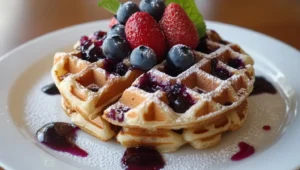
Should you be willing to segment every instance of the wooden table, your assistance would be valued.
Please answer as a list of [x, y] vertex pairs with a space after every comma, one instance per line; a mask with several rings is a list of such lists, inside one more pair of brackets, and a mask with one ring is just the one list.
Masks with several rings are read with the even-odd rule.
[[[1, 2], [0, 11], [0, 56], [19, 45], [23, 44], [29, 40], [49, 32], [69, 26], [86, 22], [109, 18], [113, 15], [103, 9], [97, 7], [97, 0], [36, 0], [7, 0]], [[300, 50], [300, 0], [196, 0], [199, 8], [207, 20], [212, 20], [242, 26], [269, 35], [285, 42]]]

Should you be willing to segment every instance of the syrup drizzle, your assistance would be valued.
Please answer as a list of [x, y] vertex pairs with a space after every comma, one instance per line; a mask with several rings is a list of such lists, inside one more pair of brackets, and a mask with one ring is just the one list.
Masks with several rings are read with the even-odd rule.
[[59, 95], [60, 93], [58, 89], [54, 83], [47, 85], [43, 87], [42, 88], [42, 92], [46, 93], [44, 94], [53, 95]]
[[54, 150], [63, 152], [67, 152], [73, 155], [82, 157], [86, 157], [88, 154], [87, 152], [83, 150], [74, 143], [76, 139], [76, 132], [79, 128], [72, 124], [60, 122], [53, 122], [55, 123], [50, 123], [45, 125], [38, 130], [36, 134], [37, 140], [41, 143]]
[[256, 76], [255, 78], [254, 87], [252, 93], [249, 95], [255, 95], [264, 93], [275, 94], [277, 93], [277, 91], [273, 85], [263, 77], [259, 76]]
[[165, 163], [161, 154], [156, 150], [151, 148], [141, 147], [137, 147], [135, 148], [127, 148], [121, 160], [121, 166], [126, 170], [155, 170], [162, 169], [165, 165]]
[[239, 145], [240, 151], [233, 155], [231, 158], [232, 161], [239, 161], [244, 159], [252, 155], [252, 153], [253, 155], [255, 151], [254, 147], [244, 142], [239, 142], [238, 147]]
[[271, 130], [271, 126], [269, 125], [264, 125], [263, 128], [263, 130], [267, 131]]

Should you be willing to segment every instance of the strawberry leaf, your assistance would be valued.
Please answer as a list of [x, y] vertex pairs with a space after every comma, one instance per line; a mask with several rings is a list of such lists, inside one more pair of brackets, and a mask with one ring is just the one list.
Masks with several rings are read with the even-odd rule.
[[98, 6], [101, 7], [102, 7], [114, 14], [116, 14], [118, 9], [120, 5], [120, 2], [117, 0], [101, 0], [98, 2]]
[[166, 4], [175, 3], [179, 4], [185, 11], [189, 17], [190, 19], [195, 25], [197, 29], [199, 36], [200, 37], [201, 37], [205, 36], [206, 32], [206, 26], [202, 15], [199, 11], [196, 5], [194, 0], [165, 0]]

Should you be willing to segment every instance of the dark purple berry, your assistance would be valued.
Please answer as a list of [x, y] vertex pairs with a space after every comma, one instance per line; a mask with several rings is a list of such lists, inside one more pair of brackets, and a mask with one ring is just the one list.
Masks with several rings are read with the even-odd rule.
[[[95, 62], [102, 58], [105, 58], [105, 56], [103, 55], [100, 43], [95, 42], [88, 46], [88, 44], [86, 44], [83, 46], [82, 55], [82, 59], [85, 60], [92, 62]], [[87, 45], [88, 47], [86, 50]]]
[[163, 0], [142, 0], [139, 5], [140, 10], [148, 13], [157, 21], [159, 21], [161, 18], [164, 12], [165, 8], [165, 4]]
[[107, 59], [104, 59], [104, 64], [103, 69], [107, 71], [108, 73], [115, 74], [122, 76], [123, 76], [127, 73], [128, 69], [128, 68], [123, 62], [119, 62], [119, 63], [115, 60], [109, 59], [105, 58]]
[[117, 15], [116, 17], [119, 22], [120, 23], [124, 25], [126, 24], [126, 22], [131, 15], [139, 11], [139, 9], [137, 5], [131, 1], [127, 1], [129, 2], [125, 2], [124, 4], [120, 5], [117, 11]]
[[126, 38], [125, 29], [124, 25], [119, 24], [115, 24], [117, 25], [114, 25], [108, 33], [107, 36], [111, 36], [115, 34], [120, 36]]
[[106, 32], [102, 31], [97, 31], [96, 33], [95, 31], [91, 39], [95, 40], [99, 40], [105, 38], [107, 34]]
[[84, 45], [88, 40], [89, 42], [89, 38], [86, 36], [82, 36], [80, 40], [80, 45]]
[[146, 46], [140, 46], [136, 48], [132, 51], [132, 52], [130, 56], [130, 61], [133, 67], [133, 68], [137, 68], [141, 70], [146, 71], [150, 70], [157, 62], [157, 60], [155, 52], [150, 48]]
[[109, 36], [104, 40], [103, 45], [103, 52], [105, 56], [111, 59], [115, 60], [120, 61], [129, 56], [130, 50], [129, 45], [126, 39], [118, 35], [111, 35], [113, 36]]

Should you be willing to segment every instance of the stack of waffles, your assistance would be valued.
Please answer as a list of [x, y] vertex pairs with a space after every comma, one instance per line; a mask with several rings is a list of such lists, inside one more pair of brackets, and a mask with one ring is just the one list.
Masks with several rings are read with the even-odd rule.
[[[71, 119], [72, 122], [88, 133], [104, 141], [108, 140], [116, 136], [117, 141], [126, 147], [146, 146], [155, 148], [162, 152], [168, 152], [175, 151], [181, 146], [187, 143], [198, 149], [206, 148], [216, 145], [221, 139], [223, 133], [230, 130], [234, 131], [241, 127], [247, 116], [247, 98], [252, 91], [255, 77], [252, 58], [248, 55], [237, 45], [223, 40], [215, 31], [207, 30], [206, 37], [202, 38], [199, 47], [194, 52], [197, 63], [178, 75], [170, 75], [164, 60], [146, 73], [131, 68], [122, 76], [109, 72], [105, 69], [106, 59], [101, 59], [93, 63], [82, 59], [81, 52], [75, 49], [70, 53], [56, 53], [54, 57], [54, 63], [51, 74], [62, 96], [62, 107]], [[130, 63], [127, 57], [121, 62], [130, 68]]]

